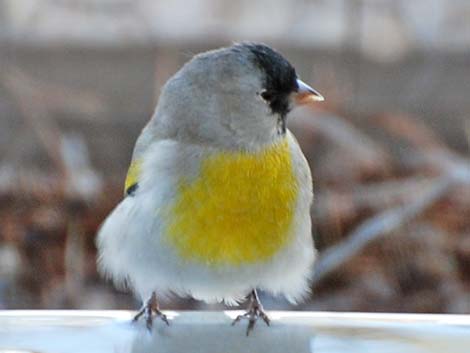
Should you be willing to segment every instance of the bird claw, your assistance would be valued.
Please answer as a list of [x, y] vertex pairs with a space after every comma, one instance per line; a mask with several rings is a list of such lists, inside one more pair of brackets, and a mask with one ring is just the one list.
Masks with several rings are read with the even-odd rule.
[[152, 295], [148, 301], [144, 304], [137, 314], [133, 318], [132, 322], [137, 322], [141, 316], [145, 316], [146, 325], [147, 328], [150, 332], [152, 329], [154, 317], [160, 318], [165, 324], [169, 326], [169, 321], [167, 317], [159, 308], [158, 301], [157, 301], [155, 293], [152, 293]]
[[250, 295], [250, 303], [247, 312], [241, 315], [239, 315], [233, 320], [232, 325], [234, 325], [243, 319], [248, 319], [248, 324], [246, 334], [246, 336], [249, 336], [250, 332], [253, 330], [256, 323], [259, 318], [260, 318], [265, 322], [267, 326], [270, 326], [270, 320], [258, 298], [256, 291], [253, 291]]

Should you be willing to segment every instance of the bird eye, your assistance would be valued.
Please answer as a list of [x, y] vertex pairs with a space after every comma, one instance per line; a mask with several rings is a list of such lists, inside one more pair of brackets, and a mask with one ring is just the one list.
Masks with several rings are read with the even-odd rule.
[[262, 90], [264, 91], [261, 91], [260, 95], [264, 101], [270, 102], [272, 99], [274, 95], [270, 92], [266, 90]]

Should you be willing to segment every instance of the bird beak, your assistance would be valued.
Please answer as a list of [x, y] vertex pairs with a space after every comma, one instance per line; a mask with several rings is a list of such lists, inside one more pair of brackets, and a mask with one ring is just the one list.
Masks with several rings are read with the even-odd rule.
[[294, 98], [296, 105], [303, 105], [313, 101], [323, 101], [325, 100], [323, 96], [318, 92], [314, 89], [299, 79], [297, 79], [298, 89], [296, 93], [294, 94]]

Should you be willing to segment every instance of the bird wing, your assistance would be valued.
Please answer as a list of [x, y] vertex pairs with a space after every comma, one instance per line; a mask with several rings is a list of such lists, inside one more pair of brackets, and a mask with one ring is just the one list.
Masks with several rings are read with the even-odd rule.
[[142, 163], [140, 159], [137, 159], [132, 161], [127, 173], [126, 180], [125, 178], [125, 183], [124, 192], [125, 196], [129, 195], [133, 196], [138, 187], [138, 181], [141, 173]]
[[126, 176], [124, 188], [124, 196], [133, 196], [138, 188], [142, 172], [143, 157], [151, 143], [159, 140], [153, 136], [151, 120], [143, 129], [137, 140], [133, 151], [131, 163]]

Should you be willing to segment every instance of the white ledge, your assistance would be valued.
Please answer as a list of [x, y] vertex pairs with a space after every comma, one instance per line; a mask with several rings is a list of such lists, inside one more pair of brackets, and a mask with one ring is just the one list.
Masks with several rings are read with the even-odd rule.
[[379, 353], [470, 352], [470, 315], [398, 314], [308, 312], [290, 312], [278, 311], [268, 312], [273, 322], [269, 328], [262, 321], [258, 322], [249, 337], [245, 337], [246, 321], [231, 327], [232, 321], [241, 311], [199, 312], [166, 311], [170, 321], [169, 327], [157, 320], [151, 333], [147, 330], [143, 322], [136, 324], [130, 322], [133, 312], [125, 311], [19, 311], [0, 311], [0, 353], [32, 352], [36, 353], [109, 352], [158, 353], [162, 352], [209, 353], [305, 353], [368, 352]]

